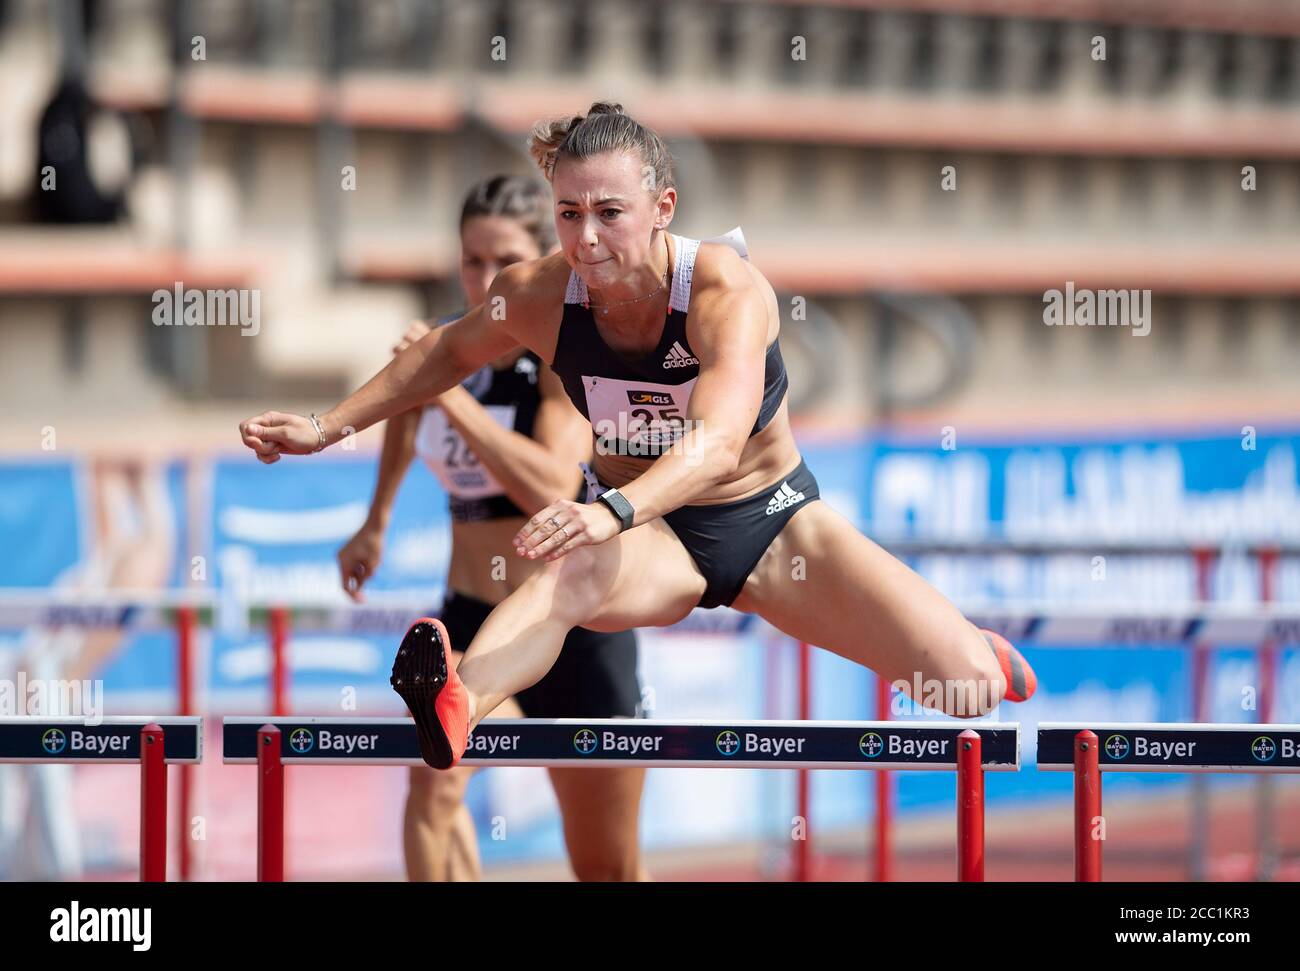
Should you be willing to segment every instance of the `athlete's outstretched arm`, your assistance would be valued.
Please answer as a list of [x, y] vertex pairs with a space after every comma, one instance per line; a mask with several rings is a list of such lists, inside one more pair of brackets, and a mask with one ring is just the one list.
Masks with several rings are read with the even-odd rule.
[[[619, 490], [635, 509], [634, 527], [687, 504], [735, 471], [762, 403], [769, 304], [739, 256], [728, 250], [714, 260], [697, 262], [688, 327], [691, 348], [701, 363], [687, 411], [687, 431], [673, 448], [656, 459], [646, 472]], [[553, 559], [578, 547], [606, 541], [621, 531], [616, 518], [603, 504], [580, 505], [562, 499], [531, 518], [516, 538], [516, 551], [530, 558]], [[558, 531], [551, 519], [564, 527]]]
[[505, 297], [504, 272], [494, 281], [487, 303], [475, 308], [456, 321], [434, 330], [396, 356], [387, 366], [336, 407], [318, 416], [325, 438], [323, 444], [313, 423], [306, 417], [269, 411], [240, 424], [244, 444], [255, 451], [263, 463], [275, 462], [281, 454], [307, 454], [334, 443], [384, 419], [417, 406], [451, 388], [480, 367], [520, 345], [504, 320], [496, 320], [490, 310], [494, 297]]
[[440, 396], [438, 404], [478, 459], [502, 485], [510, 499], [528, 515], [561, 498], [573, 498], [582, 479], [578, 463], [591, 458], [591, 427], [569, 400], [557, 376], [544, 364], [537, 373], [540, 398], [531, 438], [499, 425], [480, 403], [462, 387], [456, 387]]

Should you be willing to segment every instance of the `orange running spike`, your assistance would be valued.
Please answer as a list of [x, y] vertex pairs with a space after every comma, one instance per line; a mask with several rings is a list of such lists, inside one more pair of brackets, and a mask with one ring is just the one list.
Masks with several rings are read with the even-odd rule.
[[416, 722], [422, 757], [432, 768], [445, 769], [455, 766], [464, 753], [469, 732], [467, 692], [451, 661], [448, 631], [438, 619], [425, 617], [416, 621], [404, 637], [394, 662], [390, 684], [406, 704]]

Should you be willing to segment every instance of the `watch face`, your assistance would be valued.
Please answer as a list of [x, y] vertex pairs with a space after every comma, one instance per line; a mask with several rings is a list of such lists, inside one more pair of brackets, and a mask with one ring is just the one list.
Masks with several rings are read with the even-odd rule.
[[624, 530], [630, 527], [635, 514], [631, 505], [616, 488], [611, 488], [600, 497], [615, 515]]

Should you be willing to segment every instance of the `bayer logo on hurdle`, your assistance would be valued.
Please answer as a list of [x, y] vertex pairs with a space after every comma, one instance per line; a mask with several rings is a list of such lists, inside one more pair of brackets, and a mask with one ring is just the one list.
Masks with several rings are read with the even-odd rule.
[[592, 754], [596, 750], [598, 741], [596, 733], [589, 729], [584, 728], [575, 733], [573, 740], [575, 750], [584, 756]]
[[300, 727], [293, 730], [289, 736], [289, 748], [295, 753], [301, 755], [310, 752], [314, 746], [314, 736], [310, 729]]
[[868, 732], [861, 737], [859, 741], [859, 751], [865, 758], [874, 759], [878, 757], [885, 749], [885, 744], [881, 735], [875, 732]]
[[1105, 742], [1103, 747], [1110, 758], [1114, 760], [1122, 760], [1126, 758], [1130, 750], [1130, 745], [1128, 740], [1125, 736], [1116, 734], [1108, 737]]
[[59, 755], [64, 751], [67, 745], [67, 737], [61, 729], [55, 728], [49, 728], [42, 736], [42, 750], [49, 755]]
[[718, 734], [715, 740], [715, 746], [717, 751], [722, 755], [726, 757], [732, 757], [739, 751], [741, 746], [739, 737], [737, 733], [731, 730], [725, 730]]
[[1271, 737], [1267, 736], [1259, 736], [1252, 741], [1251, 748], [1251, 752], [1255, 759], [1260, 762], [1268, 762], [1272, 760], [1277, 753], [1277, 745]]

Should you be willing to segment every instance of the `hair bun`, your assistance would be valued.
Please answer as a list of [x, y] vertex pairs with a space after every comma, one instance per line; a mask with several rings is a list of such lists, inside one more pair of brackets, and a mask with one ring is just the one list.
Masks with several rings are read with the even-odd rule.
[[574, 116], [566, 120], [541, 121], [534, 125], [528, 141], [528, 151], [549, 182], [553, 179], [555, 166], [561, 154], [583, 159], [611, 151], [631, 151], [654, 171], [656, 192], [664, 187], [675, 188], [671, 155], [660, 137], [634, 120], [619, 103], [598, 101], [591, 104], [586, 115]]

